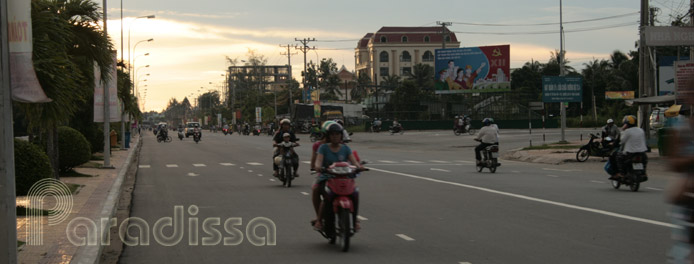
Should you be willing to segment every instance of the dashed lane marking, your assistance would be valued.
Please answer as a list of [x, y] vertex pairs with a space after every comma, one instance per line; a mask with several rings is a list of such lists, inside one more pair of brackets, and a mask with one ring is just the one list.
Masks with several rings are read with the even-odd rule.
[[573, 170], [557, 169], [548, 168], [544, 168], [542, 169], [548, 171], [552, 171], [569, 172], [581, 172], [581, 170]]
[[662, 191], [663, 189], [649, 187], [645, 188], [648, 189], [658, 191]]
[[252, 170], [248, 170], [249, 173], [252, 173], [254, 171]]
[[463, 160], [459, 160], [455, 162], [466, 163], [470, 163], [471, 164], [476, 162]]
[[513, 173], [522, 173], [519, 171], [510, 171]]
[[409, 241], [413, 241], [416, 240], [406, 235], [402, 234], [396, 234], [396, 236], [397, 236], [403, 239], [404, 240]]
[[257, 176], [262, 177], [264, 175], [262, 174], [257, 174]]
[[310, 164], [310, 161], [303, 161], [302, 163], [306, 164]]
[[394, 164], [398, 162], [386, 160], [378, 160], [378, 162], [390, 164]]
[[310, 193], [304, 192], [299, 192], [303, 195], [308, 196], [309, 194]]
[[591, 182], [600, 184], [604, 184], [606, 182], [602, 181], [591, 180]]
[[357, 219], [361, 221], [365, 221], [369, 219], [360, 215], [359, 216], [358, 214]]
[[262, 163], [254, 162], [247, 162], [246, 164], [254, 166], [260, 166], [264, 165]]
[[430, 170], [435, 171], [450, 172], [451, 172], [451, 171], [443, 169], [434, 168], [430, 168]]
[[404, 160], [403, 162], [418, 164], [424, 163], [420, 161], [408, 160]]
[[204, 164], [193, 164], [194, 167], [206, 167], [206, 165]]
[[186, 175], [193, 177], [200, 176], [200, 174], [192, 173], [193, 172], [189, 173]]
[[273, 179], [269, 179], [269, 181], [275, 182], [277, 180]]
[[548, 177], [559, 178], [559, 176], [555, 175], [547, 175]]
[[169, 168], [176, 168], [179, 166], [176, 164], [167, 164], [166, 167]]
[[220, 163], [220, 165], [225, 166], [235, 166], [235, 164], [231, 163]]
[[445, 164], [446, 163], [451, 163], [447, 161], [434, 160], [430, 160], [430, 162], [437, 163], [441, 163]]
[[149, 165], [139, 165], [138, 168], [151, 168], [151, 166]]

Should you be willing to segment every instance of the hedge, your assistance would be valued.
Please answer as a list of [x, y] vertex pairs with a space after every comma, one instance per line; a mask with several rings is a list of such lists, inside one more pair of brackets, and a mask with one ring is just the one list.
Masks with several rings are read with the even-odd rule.
[[15, 171], [16, 193], [19, 196], [26, 195], [33, 184], [44, 178], [48, 178], [52, 176], [52, 170], [48, 156], [37, 146], [29, 142], [17, 139], [14, 140], [15, 164]]
[[73, 168], [87, 162], [91, 159], [91, 153], [90, 145], [86, 138], [78, 131], [72, 128], [64, 126], [60, 126], [58, 129], [59, 159], [60, 172], [68, 172]]

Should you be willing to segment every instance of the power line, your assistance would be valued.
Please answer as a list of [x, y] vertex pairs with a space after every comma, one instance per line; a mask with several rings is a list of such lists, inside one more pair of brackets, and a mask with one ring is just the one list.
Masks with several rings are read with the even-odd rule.
[[[467, 34], [490, 35], [531, 35], [552, 34], [556, 34], [560, 32], [556, 31], [553, 31], [541, 31], [519, 32], [479, 32], [457, 31], [451, 31], [454, 33]], [[601, 30], [636, 25], [636, 22], [625, 23], [605, 26], [586, 28], [582, 28], [570, 30], [565, 30], [564, 33], [570, 33], [590, 31]]]
[[[513, 24], [491, 24], [479, 23], [457, 22], [453, 22], [454, 24], [458, 24], [476, 26], [540, 26], [557, 25], [560, 24], [555, 22], [549, 23], [545, 23], [523, 24], [519, 23]], [[638, 12], [632, 12], [629, 13], [618, 15], [598, 18], [572, 21], [564, 22], [562, 23], [565, 24], [582, 23], [589, 22], [598, 21], [618, 18], [630, 16], [640, 13]]]
[[315, 40], [315, 42], [348, 42], [359, 41], [362, 39], [345, 39], [341, 40]]

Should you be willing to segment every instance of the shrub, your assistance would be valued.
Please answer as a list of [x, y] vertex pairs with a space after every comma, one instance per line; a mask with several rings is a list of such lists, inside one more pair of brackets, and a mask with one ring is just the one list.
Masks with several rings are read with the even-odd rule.
[[48, 156], [37, 146], [29, 142], [21, 140], [15, 139], [14, 142], [16, 195], [26, 195], [33, 184], [42, 179], [51, 177], [52, 173], [52, 170]]
[[69, 127], [63, 126], [58, 128], [59, 159], [60, 172], [65, 172], [69, 171], [73, 168], [87, 162], [91, 159], [91, 154], [90, 145], [86, 138], [78, 131]]

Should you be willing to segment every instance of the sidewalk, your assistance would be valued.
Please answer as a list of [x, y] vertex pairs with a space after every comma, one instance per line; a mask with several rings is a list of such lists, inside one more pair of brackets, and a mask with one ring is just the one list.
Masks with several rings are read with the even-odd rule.
[[[94, 175], [93, 177], [62, 177], [61, 182], [83, 185], [72, 197], [73, 204], [71, 213], [66, 220], [57, 225], [49, 226], [47, 216], [41, 217], [43, 240], [42, 245], [23, 245], [18, 252], [18, 263], [96, 263], [100, 255], [101, 246], [91, 246], [79, 247], [72, 244], [68, 239], [66, 232], [69, 221], [78, 217], [92, 219], [97, 225], [97, 229], [101, 228], [99, 219], [103, 217], [110, 217], [115, 207], [120, 190], [122, 179], [136, 153], [141, 145], [137, 135], [132, 138], [130, 150], [112, 150], [110, 162], [115, 169], [83, 168], [75, 168], [75, 171], [83, 174]], [[17, 236], [20, 241], [27, 241], [28, 217], [17, 216]], [[80, 227], [76, 232], [79, 237], [86, 238], [87, 234], [86, 228]], [[17, 197], [17, 205], [27, 204], [26, 197]], [[50, 204], [45, 204], [43, 210], [51, 209]], [[55, 199], [48, 197], [47, 202], [54, 203]], [[100, 241], [101, 235], [100, 230], [97, 236]], [[91, 161], [102, 164], [104, 161]]]

